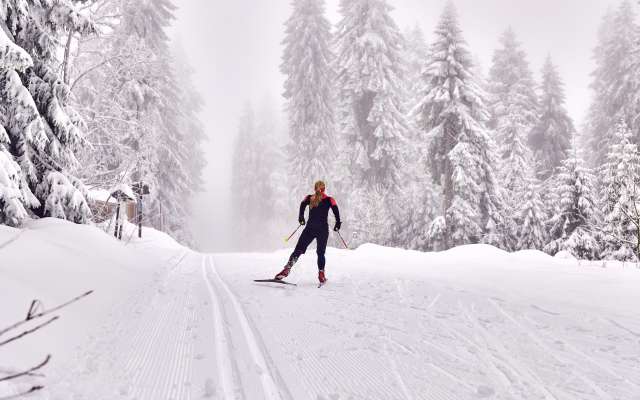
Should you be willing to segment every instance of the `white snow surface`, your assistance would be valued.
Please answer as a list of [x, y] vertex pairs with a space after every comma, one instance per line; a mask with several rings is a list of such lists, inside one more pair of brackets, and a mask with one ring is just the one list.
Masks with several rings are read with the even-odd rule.
[[52, 219], [33, 221], [21, 230], [0, 226], [0, 328], [23, 318], [32, 299], [37, 298], [50, 308], [92, 288], [95, 294], [56, 313], [62, 319], [25, 339], [0, 348], [0, 375], [34, 365], [51, 352], [53, 360], [44, 370], [45, 378], [32, 378], [11, 386], [0, 382], [0, 399], [38, 382], [47, 387], [32, 399], [297, 399], [324, 400], [349, 399], [615, 399], [640, 400], [640, 271], [632, 264], [580, 262], [554, 258], [533, 250], [510, 254], [485, 245], [464, 246], [441, 253], [424, 253], [366, 245], [353, 251], [328, 249], [327, 284], [318, 290], [316, 282], [315, 252], [309, 251], [295, 267], [288, 280], [299, 286], [254, 283], [252, 279], [272, 277], [287, 260], [289, 249], [269, 254], [200, 254], [181, 247], [166, 236], [148, 228], [143, 239], [122, 243], [96, 228]]

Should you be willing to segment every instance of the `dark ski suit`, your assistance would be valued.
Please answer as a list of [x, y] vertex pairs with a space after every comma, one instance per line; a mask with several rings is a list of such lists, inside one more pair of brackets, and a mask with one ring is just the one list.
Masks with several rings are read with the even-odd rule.
[[[329, 208], [333, 211], [336, 220], [336, 224], [340, 225], [340, 217], [338, 208], [336, 202], [333, 198], [324, 194], [321, 201], [316, 208], [310, 207], [309, 218], [293, 252], [289, 259], [289, 265], [293, 265], [301, 255], [305, 253], [308, 247], [315, 238], [317, 242], [318, 270], [323, 271], [326, 263], [325, 256], [329, 233], [328, 218]], [[300, 205], [299, 214], [299, 221], [304, 221], [304, 215], [306, 207], [310, 206], [311, 196], [309, 195], [304, 199]]]

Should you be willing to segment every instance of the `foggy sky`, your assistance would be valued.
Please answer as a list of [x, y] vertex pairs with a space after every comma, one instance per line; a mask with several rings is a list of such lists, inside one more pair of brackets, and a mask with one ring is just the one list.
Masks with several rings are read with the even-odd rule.
[[[206, 145], [209, 165], [204, 173], [206, 191], [196, 199], [194, 205], [193, 228], [203, 250], [225, 251], [230, 249], [233, 224], [230, 215], [230, 158], [239, 115], [248, 100], [258, 105], [267, 96], [281, 101], [283, 76], [279, 72], [284, 29], [283, 24], [290, 14], [290, 1], [284, 0], [175, 0], [179, 8], [173, 34], [184, 48], [196, 73], [196, 85], [207, 103], [202, 118], [210, 141]], [[527, 53], [529, 62], [537, 80], [545, 56], [551, 55], [566, 85], [567, 107], [579, 130], [590, 101], [590, 74], [594, 68], [592, 54], [600, 21], [609, 6], [617, 6], [617, 1], [593, 0], [457, 0], [461, 26], [472, 53], [481, 61], [483, 71], [487, 72], [500, 35], [509, 25], [513, 28]], [[446, 0], [388, 0], [395, 8], [393, 16], [401, 30], [417, 24], [422, 28], [429, 42]], [[328, 16], [334, 23], [338, 20], [337, 0], [327, 0]]]

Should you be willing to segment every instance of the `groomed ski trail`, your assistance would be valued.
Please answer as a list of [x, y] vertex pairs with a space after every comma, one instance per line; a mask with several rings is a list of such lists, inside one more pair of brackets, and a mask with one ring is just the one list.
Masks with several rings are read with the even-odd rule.
[[[94, 348], [86, 351], [88, 358], [66, 374], [76, 376], [75, 386], [53, 386], [51, 400], [83, 399], [97, 387], [103, 387], [92, 400], [373, 400], [541, 400], [640, 400], [640, 349], [637, 335], [640, 321], [636, 314], [612, 313], [574, 303], [574, 297], [559, 297], [550, 302], [545, 296], [522, 296], [530, 282], [514, 273], [523, 286], [501, 291], [480, 281], [486, 277], [451, 274], [445, 267], [426, 277], [378, 272], [374, 259], [360, 265], [333, 255], [328, 284], [318, 291], [314, 258], [307, 257], [291, 272], [298, 286], [259, 285], [253, 279], [271, 272], [283, 257], [277, 254], [205, 254], [177, 250], [133, 297], [114, 299], [113, 318], [95, 336]], [[538, 282], [545, 282], [547, 272], [543, 269]]]
[[[214, 312], [219, 313], [221, 309], [220, 304], [225, 300], [233, 314], [233, 318], [226, 317], [224, 324], [229, 325], [229, 329], [241, 334], [234, 335], [234, 348], [239, 350], [243, 347], [247, 350], [250, 357], [250, 368], [240, 377], [242, 385], [245, 391], [258, 386], [262, 389], [262, 398], [266, 400], [282, 400], [283, 398], [270, 371], [271, 367], [267, 364], [267, 359], [257, 338], [241, 305], [236, 297], [219, 275], [215, 267], [213, 256], [203, 256], [204, 276], [214, 308]], [[222, 347], [229, 342], [225, 339], [221, 339], [220, 335], [216, 335], [216, 347]], [[222, 318], [216, 318], [216, 331], [222, 331]], [[225, 371], [218, 371], [225, 375], [225, 386], [230, 383]], [[232, 399], [231, 393], [227, 391], [224, 398]], [[240, 354], [236, 353], [233, 359], [237, 359]], [[256, 398], [254, 393], [250, 398]]]

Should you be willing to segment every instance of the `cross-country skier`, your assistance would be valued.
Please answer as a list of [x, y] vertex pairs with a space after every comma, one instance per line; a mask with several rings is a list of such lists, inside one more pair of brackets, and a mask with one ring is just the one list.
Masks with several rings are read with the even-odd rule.
[[334, 228], [334, 231], [339, 231], [341, 227], [341, 222], [338, 208], [335, 200], [325, 194], [326, 186], [324, 182], [319, 181], [314, 184], [315, 194], [306, 196], [300, 205], [299, 212], [299, 221], [300, 225], [305, 225], [305, 220], [304, 215], [307, 205], [310, 207], [309, 218], [295, 248], [283, 270], [276, 275], [275, 279], [281, 280], [288, 276], [291, 269], [301, 255], [305, 253], [308, 247], [315, 238], [317, 242], [317, 262], [319, 271], [318, 276], [320, 284], [324, 284], [326, 281], [324, 270], [326, 262], [325, 257], [325, 253], [329, 234], [328, 219], [329, 208], [332, 210], [336, 220]]

